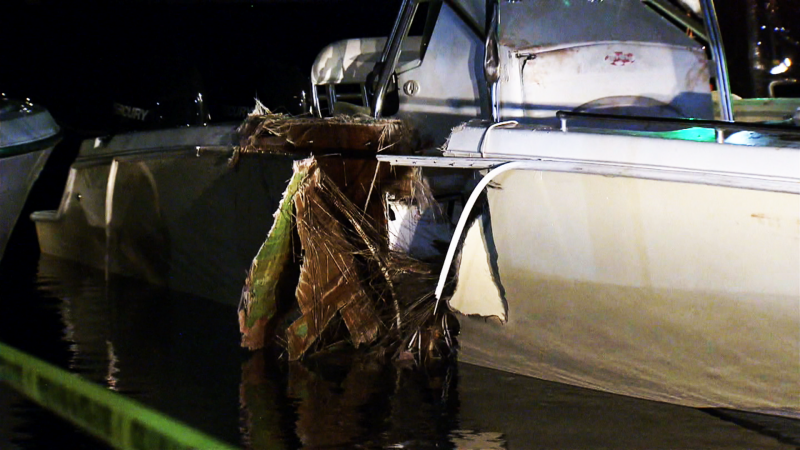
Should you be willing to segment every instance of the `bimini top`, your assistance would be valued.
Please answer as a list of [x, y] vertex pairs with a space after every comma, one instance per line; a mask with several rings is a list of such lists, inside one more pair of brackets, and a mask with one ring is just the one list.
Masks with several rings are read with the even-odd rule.
[[[364, 82], [378, 60], [387, 41], [386, 37], [350, 39], [335, 42], [325, 47], [318, 55], [312, 67], [311, 82], [315, 85], [335, 83], [355, 83]], [[402, 50], [398, 66], [420, 60], [421, 36], [409, 36], [402, 42]]]
[[53, 118], [45, 108], [26, 101], [12, 100], [0, 97], [0, 156], [9, 156], [33, 151], [52, 145], [52, 141], [60, 137], [60, 129]]

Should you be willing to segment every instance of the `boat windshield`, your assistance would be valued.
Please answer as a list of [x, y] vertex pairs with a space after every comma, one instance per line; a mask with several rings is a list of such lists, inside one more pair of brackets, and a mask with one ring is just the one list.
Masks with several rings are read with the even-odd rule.
[[500, 45], [516, 50], [539, 49], [588, 42], [619, 41], [629, 41], [670, 44], [685, 46], [699, 45], [682, 30], [647, 6], [640, 0], [606, 0], [600, 1], [578, 0], [538, 0], [534, 2], [499, 2], [499, 25], [498, 34]]

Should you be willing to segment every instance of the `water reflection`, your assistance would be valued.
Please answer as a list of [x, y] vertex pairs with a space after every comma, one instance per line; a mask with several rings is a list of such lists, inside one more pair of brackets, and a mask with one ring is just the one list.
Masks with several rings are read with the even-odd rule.
[[69, 344], [70, 356], [67, 368], [94, 382], [108, 387], [231, 443], [239, 442], [239, 411], [237, 395], [243, 353], [238, 347], [238, 332], [234, 322], [235, 312], [232, 308], [124, 278], [116, 278], [106, 281], [102, 272], [44, 256], [39, 261], [38, 279], [38, 294], [60, 299], [59, 312], [64, 326], [61, 338]]
[[447, 367], [435, 374], [417, 372], [401, 367], [381, 365], [359, 354], [339, 353], [315, 356], [302, 363], [288, 363], [285, 385], [269, 389], [274, 372], [271, 357], [258, 352], [244, 365], [241, 391], [243, 407], [248, 411], [249, 442], [254, 449], [274, 448], [276, 432], [273, 425], [265, 425], [263, 419], [271, 416], [275, 406], [273, 399], [285, 394], [291, 404], [296, 419], [294, 429], [301, 446], [306, 448], [359, 446], [388, 448], [454, 448], [449, 431], [457, 429], [458, 396], [456, 366]]
[[[102, 273], [43, 257], [36, 277], [3, 278], [5, 288], [13, 281], [22, 294], [0, 303], [0, 338], [148, 405], [224, 441], [251, 449], [336, 448], [449, 448], [470, 449], [565, 448], [731, 448], [795, 448], [800, 445], [800, 424], [796, 421], [694, 409], [634, 399], [527, 378], [464, 364], [447, 366], [435, 373], [420, 373], [402, 367], [378, 365], [353, 352], [331, 352], [289, 364], [270, 351], [250, 353], [240, 349], [235, 308], [124, 279], [105, 281]], [[0, 445], [9, 440], [21, 448], [42, 448], [76, 436], [76, 432], [59, 420], [14, 396], [4, 396], [0, 388], [0, 417], [10, 417], [0, 429]], [[35, 322], [39, 338], [26, 347], [23, 338]]]

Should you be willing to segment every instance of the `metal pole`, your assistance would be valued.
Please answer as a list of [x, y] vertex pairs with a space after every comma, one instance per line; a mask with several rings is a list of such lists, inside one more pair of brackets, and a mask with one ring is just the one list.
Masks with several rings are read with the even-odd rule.
[[499, 17], [499, 10], [497, 0], [490, 0], [487, 4], [487, 21], [484, 60], [484, 74], [486, 82], [489, 88], [489, 96], [491, 104], [491, 109], [492, 121], [496, 123], [500, 122], [500, 115], [498, 99], [499, 63], [498, 29]]
[[385, 63], [388, 58], [390, 51], [390, 46], [388, 45], [397, 35], [399, 29], [403, 20], [404, 14], [409, 4], [409, 0], [404, 0], [401, 6], [391, 32], [387, 41], [387, 45], [385, 45], [379, 60], [381, 63]]
[[717, 89], [719, 93], [722, 121], [733, 122], [734, 118], [731, 97], [730, 87], [725, 55], [718, 22], [713, 0], [700, 0], [702, 8], [704, 24], [708, 35], [712, 56], [715, 63], [716, 71]]
[[383, 62], [374, 94], [372, 109], [373, 118], [379, 119], [381, 115], [381, 111], [385, 93], [400, 56], [402, 42], [407, 35], [413, 18], [418, 6], [418, 0], [405, 0], [401, 8], [400, 14], [382, 55]]

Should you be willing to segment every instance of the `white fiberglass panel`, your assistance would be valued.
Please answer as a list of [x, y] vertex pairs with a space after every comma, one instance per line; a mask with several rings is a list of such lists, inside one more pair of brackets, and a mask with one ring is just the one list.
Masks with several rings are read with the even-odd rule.
[[598, 283], [640, 287], [675, 288], [709, 291], [755, 292], [800, 297], [800, 195], [618, 177], [535, 171], [515, 171], [496, 179], [502, 190], [489, 189], [494, 233], [498, 240], [506, 236], [517, 236], [513, 245], [536, 251], [498, 253], [501, 263], [511, 270], [523, 269], [545, 275]]
[[[462, 320], [462, 360], [541, 378], [648, 399], [702, 407], [723, 407], [793, 415], [800, 415], [800, 198], [794, 194], [620, 177], [535, 171], [512, 171], [497, 178], [500, 189], [488, 190], [493, 240], [496, 246], [498, 274], [508, 302], [508, 323], [498, 326], [482, 320]], [[469, 278], [459, 278], [458, 289], [468, 293], [476, 289]]]
[[398, 117], [410, 121], [421, 135], [425, 145], [433, 146], [442, 145], [451, 129], [460, 123], [488, 112], [489, 104], [485, 82], [483, 78], [483, 42], [458, 16], [445, 2], [442, 6], [423, 61], [420, 66], [398, 74], [399, 98], [399, 108]]
[[537, 51], [505, 52], [503, 56], [504, 82], [500, 88], [502, 117], [552, 117], [557, 110], [600, 111], [647, 116], [714, 118], [707, 60], [702, 50], [670, 45], [624, 41], [589, 43]]

